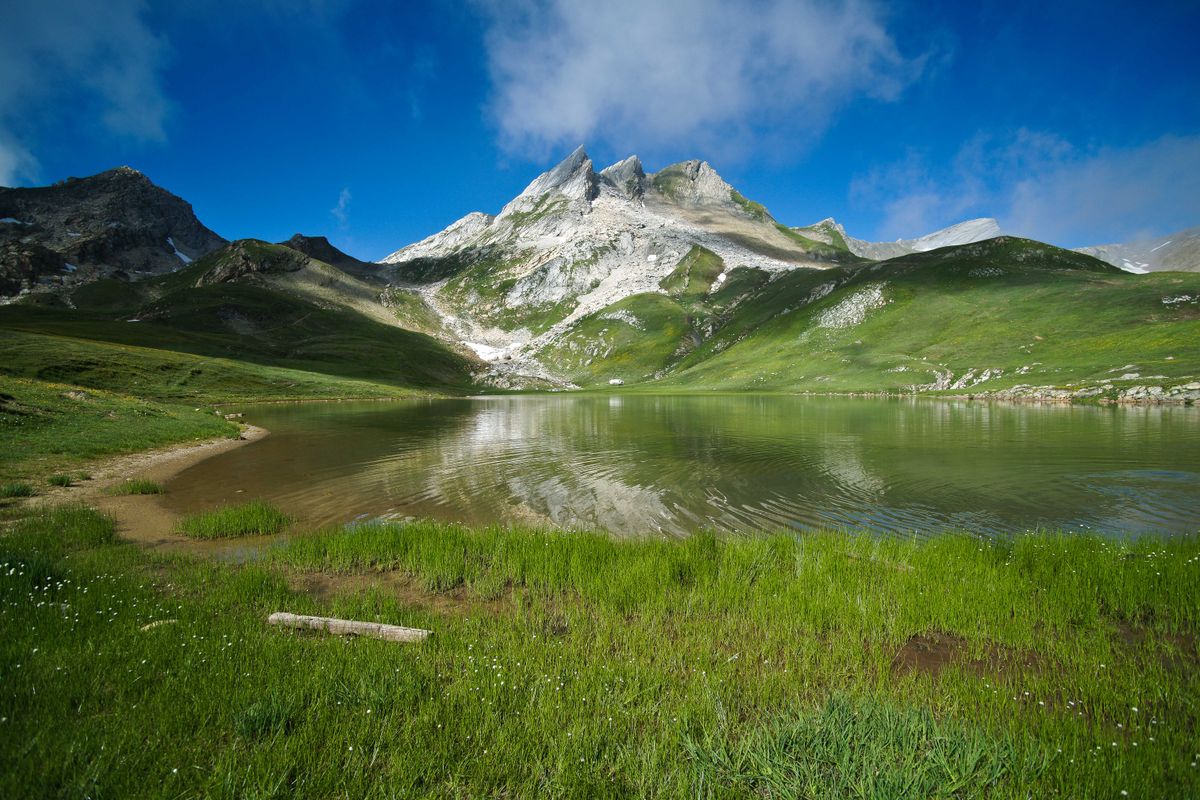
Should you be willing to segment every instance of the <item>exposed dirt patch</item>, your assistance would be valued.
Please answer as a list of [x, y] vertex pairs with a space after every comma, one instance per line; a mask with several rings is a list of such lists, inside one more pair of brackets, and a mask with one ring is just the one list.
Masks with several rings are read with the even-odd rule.
[[895, 675], [917, 672], [935, 676], [951, 665], [961, 666], [976, 674], [1000, 674], [1024, 671], [1038, 667], [1040, 660], [1035, 652], [1018, 650], [994, 643], [986, 644], [982, 657], [971, 657], [972, 649], [966, 639], [956, 635], [939, 631], [932, 631], [911, 636], [894, 656], [891, 665], [891, 672]]
[[376, 590], [395, 597], [404, 605], [423, 609], [439, 615], [461, 617], [481, 612], [491, 615], [498, 615], [513, 610], [511, 591], [497, 599], [485, 599], [472, 594], [462, 586], [446, 592], [432, 591], [410, 576], [398, 571], [388, 571], [358, 574], [294, 573], [288, 576], [289, 585], [293, 590], [309, 594], [322, 601], [327, 601], [340, 594], [360, 593], [367, 590]]
[[1157, 650], [1161, 662], [1168, 668], [1193, 668], [1200, 663], [1200, 657], [1197, 650], [1197, 639], [1192, 633], [1179, 633], [1159, 634], [1144, 627], [1124, 620], [1114, 622], [1117, 641], [1128, 649], [1135, 650], [1144, 646], [1147, 641], [1155, 641], [1160, 645]]

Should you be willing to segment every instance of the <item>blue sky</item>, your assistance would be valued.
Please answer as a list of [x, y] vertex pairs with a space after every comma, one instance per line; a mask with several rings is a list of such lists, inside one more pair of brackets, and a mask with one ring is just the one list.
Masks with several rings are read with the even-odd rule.
[[1017, 2], [939, 3], [808, 0], [663, 0], [455, 2], [116, 0], [0, 0], [0, 184], [35, 185], [128, 163], [192, 203], [203, 222], [224, 236], [281, 240], [298, 231], [324, 235], [356, 256], [373, 259], [432, 233], [473, 209], [494, 212], [538, 174], [582, 142], [600, 167], [636, 152], [651, 170], [687, 158], [706, 158], [728, 180], [789, 225], [834, 216], [861, 239], [912, 236], [973, 216], [996, 216], [1005, 230], [1069, 246], [1115, 241], [1200, 225], [1200, 3]]

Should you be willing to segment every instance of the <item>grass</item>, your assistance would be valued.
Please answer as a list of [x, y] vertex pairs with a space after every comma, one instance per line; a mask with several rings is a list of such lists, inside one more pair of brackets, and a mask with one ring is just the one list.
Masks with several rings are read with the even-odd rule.
[[47, 477], [47, 483], [53, 486], [62, 487], [68, 487], [72, 485], [74, 481], [71, 475], [63, 474], [55, 474]]
[[34, 488], [29, 483], [16, 481], [0, 484], [0, 499], [4, 499], [21, 498], [33, 496], [35, 492]]
[[[1163, 305], [1163, 297], [1200, 293], [1200, 278], [1183, 272], [1128, 276], [1090, 258], [1023, 240], [1009, 238], [901, 258], [875, 266], [795, 271], [773, 281], [742, 301], [700, 345], [672, 360], [667, 379], [656, 387], [686, 390], [768, 390], [831, 392], [910, 392], [914, 386], [930, 386], [947, 373], [956, 382], [969, 372], [993, 371], [988, 381], [959, 388], [954, 393], [1007, 389], [1019, 385], [1068, 387], [1184, 384], [1200, 373], [1200, 358], [1186, 344], [1200, 336], [1200, 307], [1194, 304]], [[838, 328], [822, 323], [874, 287], [880, 290], [885, 304]], [[1120, 380], [1127, 371], [1140, 377]]]
[[[372, 307], [384, 318], [388, 313], [378, 306], [378, 290], [330, 266], [309, 260], [289, 248], [248, 240], [235, 243], [175, 273], [128, 284], [108, 280], [75, 291], [68, 297], [46, 294], [0, 308], [0, 331], [53, 336], [160, 351], [152, 355], [176, 372], [178, 363], [250, 374], [257, 379], [281, 377], [278, 370], [306, 373], [307, 383], [371, 383], [412, 390], [469, 386], [470, 362], [433, 337], [375, 319], [354, 309]], [[214, 273], [237, 274], [236, 281], [212, 283]], [[57, 362], [32, 359], [39, 370]], [[16, 374], [22, 360], [4, 370]]]
[[255, 500], [243, 504], [228, 506], [215, 510], [185, 516], [178, 522], [177, 531], [193, 538], [205, 539], [274, 534], [284, 529], [290, 522], [290, 518], [273, 506], [263, 501]]
[[690, 300], [695, 300], [703, 297], [709, 293], [713, 284], [725, 269], [724, 261], [713, 252], [699, 245], [694, 245], [678, 263], [671, 273], [658, 284], [670, 294]]
[[731, 199], [749, 216], [753, 219], [760, 221], [766, 221], [770, 219], [770, 215], [765, 206], [758, 202], [747, 199], [736, 190], [731, 189], [730, 195]]
[[692, 345], [690, 320], [687, 310], [675, 299], [664, 295], [647, 293], [630, 296], [584, 318], [540, 353], [539, 357], [559, 373], [580, 384], [602, 384], [615, 377], [628, 381], [647, 380], [671, 364], [681, 352]]
[[[232, 564], [148, 552], [114, 540], [111, 520], [84, 508], [59, 508], [19, 521], [0, 545], [0, 796], [619, 797], [992, 797], [1193, 796], [1200, 788], [1194, 742], [1200, 684], [1196, 646], [1200, 539], [1118, 542], [1041, 533], [996, 542], [955, 535], [923, 542], [840, 535], [617, 541], [598, 536], [434, 524], [358, 526], [294, 540], [264, 562]], [[287, 633], [263, 622], [278, 609], [432, 628], [434, 636], [420, 646]], [[911, 641], [934, 630], [960, 647], [939, 669], [901, 668]], [[291, 589], [315, 576], [331, 588], [317, 596]]]
[[27, 331], [4, 330], [0, 319], [0, 346], [7, 356], [0, 366], [0, 378], [20, 378], [124, 394], [135, 394], [147, 400], [190, 405], [218, 403], [317, 399], [411, 397], [414, 390], [372, 381], [347, 379], [298, 369], [271, 367], [232, 359], [198, 356], [159, 348], [117, 344], [85, 338], [93, 333], [85, 329], [76, 330], [77, 336], [38, 331], [36, 325]]
[[82, 465], [100, 458], [194, 440], [237, 436], [238, 427], [209, 410], [151, 401], [113, 392], [0, 375], [0, 480], [29, 482], [56, 479], [61, 486]]
[[163, 494], [165, 490], [161, 484], [147, 479], [128, 479], [123, 482], [112, 486], [107, 493], [114, 496], [147, 495]]

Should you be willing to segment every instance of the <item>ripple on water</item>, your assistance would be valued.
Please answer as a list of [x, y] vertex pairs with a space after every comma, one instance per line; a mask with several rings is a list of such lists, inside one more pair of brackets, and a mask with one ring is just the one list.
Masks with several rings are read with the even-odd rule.
[[349, 521], [361, 515], [428, 516], [472, 522], [540, 522], [572, 528], [604, 528], [623, 535], [658, 530], [681, 535], [701, 527], [732, 531], [849, 528], [906, 534], [958, 529], [997, 534], [1039, 527], [1094, 530], [1194, 532], [1200, 524], [1200, 409], [1053, 408], [898, 401], [778, 397], [629, 397], [614, 405], [605, 397], [529, 397], [339, 405], [317, 409], [249, 408], [246, 416], [274, 435], [197, 465], [174, 480], [164, 501], [183, 511], [253, 496], [272, 500], [314, 525]]

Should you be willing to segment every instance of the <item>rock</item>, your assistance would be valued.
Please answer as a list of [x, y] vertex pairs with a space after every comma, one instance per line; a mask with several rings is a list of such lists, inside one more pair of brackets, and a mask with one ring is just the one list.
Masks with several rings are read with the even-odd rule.
[[198, 221], [189, 203], [152, 183], [146, 176], [126, 166], [85, 178], [71, 178], [51, 186], [26, 188], [0, 188], [0, 218], [21, 220], [22, 225], [0, 224], [0, 296], [19, 292], [18, 283], [28, 288], [31, 277], [36, 283], [53, 278], [72, 283], [123, 274], [171, 272], [220, 247], [225, 241]]

